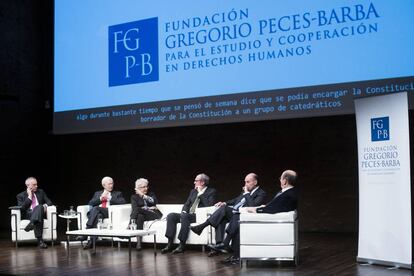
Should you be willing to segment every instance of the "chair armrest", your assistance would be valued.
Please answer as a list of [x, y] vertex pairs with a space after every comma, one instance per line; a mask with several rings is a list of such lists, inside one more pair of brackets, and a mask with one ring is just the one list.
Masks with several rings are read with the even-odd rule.
[[294, 222], [297, 218], [297, 212], [295, 211], [292, 211], [288, 212], [284, 212], [272, 214], [262, 213], [241, 213], [240, 216], [240, 222], [272, 222], [276, 223], [285, 222]]
[[13, 206], [8, 208], [11, 210], [11, 227], [12, 231], [16, 231], [16, 224], [18, 228], [19, 223], [20, 225], [21, 217], [21, 207], [19, 206]]
[[88, 219], [87, 215], [88, 211], [89, 213], [90, 207], [89, 205], [79, 205], [78, 207], [77, 205], [78, 219], [78, 229], [85, 229], [86, 227], [86, 223]]
[[214, 206], [210, 206], [208, 207], [203, 207], [197, 208], [195, 214], [196, 212], [196, 221], [197, 223], [201, 223], [205, 222], [208, 218], [208, 217], [218, 208]]
[[49, 228], [50, 230], [56, 229], [57, 219], [57, 210], [56, 206], [52, 205], [50, 206], [48, 206], [46, 210], [46, 216], [48, 220]]
[[120, 205], [113, 205], [109, 206], [108, 210], [109, 216], [110, 219], [113, 227], [113, 229], [126, 229], [129, 223], [131, 211], [132, 211], [131, 204], [122, 204]]

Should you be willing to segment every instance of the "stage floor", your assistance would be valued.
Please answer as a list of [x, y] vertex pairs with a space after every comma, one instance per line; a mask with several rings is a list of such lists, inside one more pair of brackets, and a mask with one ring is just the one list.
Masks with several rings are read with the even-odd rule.
[[[128, 248], [124, 245], [119, 248], [115, 245], [111, 248], [110, 243], [98, 244], [96, 254], [92, 254], [92, 250], [83, 250], [80, 244], [71, 245], [70, 255], [68, 258], [64, 242], [44, 250], [39, 249], [33, 245], [23, 245], [16, 249], [10, 240], [0, 240], [0, 275], [7, 275], [118, 275], [254, 275], [281, 275], [285, 276], [312, 275], [333, 275], [386, 276], [393, 275], [398, 276], [412, 275], [412, 270], [398, 269], [393, 270], [386, 267], [373, 265], [371, 266], [356, 264], [357, 244], [357, 235], [324, 233], [299, 233], [299, 264], [297, 268], [289, 264], [280, 264], [273, 262], [249, 262], [248, 267], [244, 265], [242, 269], [237, 265], [221, 265], [220, 260], [224, 259], [226, 255], [207, 257], [207, 252], [203, 253], [200, 247], [191, 247], [184, 254], [174, 255], [163, 255], [158, 252], [157, 256], [154, 256], [152, 244], [145, 245], [142, 251], [133, 250], [131, 263], [128, 259]], [[158, 245], [159, 250], [163, 245]]]

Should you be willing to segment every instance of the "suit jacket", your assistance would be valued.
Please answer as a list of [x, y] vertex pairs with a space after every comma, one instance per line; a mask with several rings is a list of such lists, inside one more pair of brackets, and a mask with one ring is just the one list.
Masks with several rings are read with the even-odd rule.
[[[145, 206], [144, 199], [140, 196], [136, 194], [135, 194], [131, 196], [131, 206], [133, 210], [136, 208], [143, 207]], [[158, 205], [158, 201], [154, 193], [150, 192], [147, 195], [153, 198], [154, 202], [152, 203], [147, 201], [147, 206], [149, 207], [156, 206], [157, 203]]]
[[237, 197], [228, 201], [226, 201], [226, 205], [230, 206], [233, 205], [233, 206], [240, 202], [244, 197], [246, 201], [243, 206], [244, 207], [252, 207], [259, 206], [263, 204], [265, 199], [266, 193], [264, 190], [259, 187], [252, 195], [249, 193], [245, 194], [241, 194]]
[[[198, 205], [198, 207], [205, 207], [212, 206], [216, 201], [216, 189], [209, 187], [208, 186], [204, 193], [200, 196], [200, 201]], [[196, 200], [198, 193], [196, 189], [192, 189], [190, 192], [189, 196], [183, 206], [182, 211], [189, 213], [191, 207], [195, 200]]]
[[[123, 197], [122, 192], [118, 191], [113, 191], [112, 190], [111, 195], [110, 205], [114, 205], [125, 204], [126, 202], [124, 198]], [[100, 196], [102, 195], [103, 191], [104, 190], [96, 191], [92, 199], [89, 201], [88, 205], [93, 206], [99, 206], [101, 203]]]
[[278, 196], [275, 196], [265, 207], [257, 209], [257, 213], [269, 213], [273, 214], [275, 213], [292, 211], [296, 209], [297, 209], [297, 189], [298, 188], [294, 187], [290, 189], [289, 189]]
[[[32, 201], [32, 200], [28, 198], [28, 194], [26, 190], [17, 195], [17, 205], [20, 206], [22, 211], [26, 211], [30, 209]], [[46, 204], [49, 206], [53, 205], [53, 204], [46, 194], [42, 189], [38, 189], [35, 193], [37, 199], [39, 204], [41, 205]]]

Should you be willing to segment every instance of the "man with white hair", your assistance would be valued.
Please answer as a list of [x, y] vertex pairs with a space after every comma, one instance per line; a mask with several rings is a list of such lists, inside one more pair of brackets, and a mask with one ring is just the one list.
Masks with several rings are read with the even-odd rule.
[[38, 247], [44, 249], [48, 247], [44, 242], [42, 237], [43, 233], [43, 221], [46, 216], [46, 207], [53, 205], [51, 201], [46, 194], [42, 189], [38, 189], [38, 184], [36, 178], [30, 177], [25, 180], [26, 190], [22, 192], [17, 195], [17, 205], [21, 207], [21, 217], [30, 220], [30, 223], [26, 226], [24, 230], [28, 232], [29, 231], [34, 230], [35, 236], [38, 241]]
[[[107, 208], [111, 205], [125, 204], [126, 202], [121, 192], [119, 191], [113, 191], [114, 182], [112, 178], [106, 175], [101, 181], [103, 190], [97, 191], [89, 202], [88, 204], [91, 208], [87, 215], [88, 216], [88, 220], [86, 224], [86, 228], [96, 228], [99, 219], [107, 218], [109, 217]], [[92, 248], [93, 244], [91, 239], [87, 243], [84, 247], [84, 249]], [[79, 241], [87, 238], [85, 237], [78, 237]], [[95, 238], [97, 237], [92, 237], [92, 239]]]

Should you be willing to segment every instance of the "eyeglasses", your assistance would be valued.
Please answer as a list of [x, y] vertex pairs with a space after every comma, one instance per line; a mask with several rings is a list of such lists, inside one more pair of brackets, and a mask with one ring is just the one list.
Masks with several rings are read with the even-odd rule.
[[202, 180], [196, 179], [193, 181], [198, 182], [202, 182]]
[[148, 188], [150, 186], [139, 186], [141, 187], [136, 187], [139, 189]]

